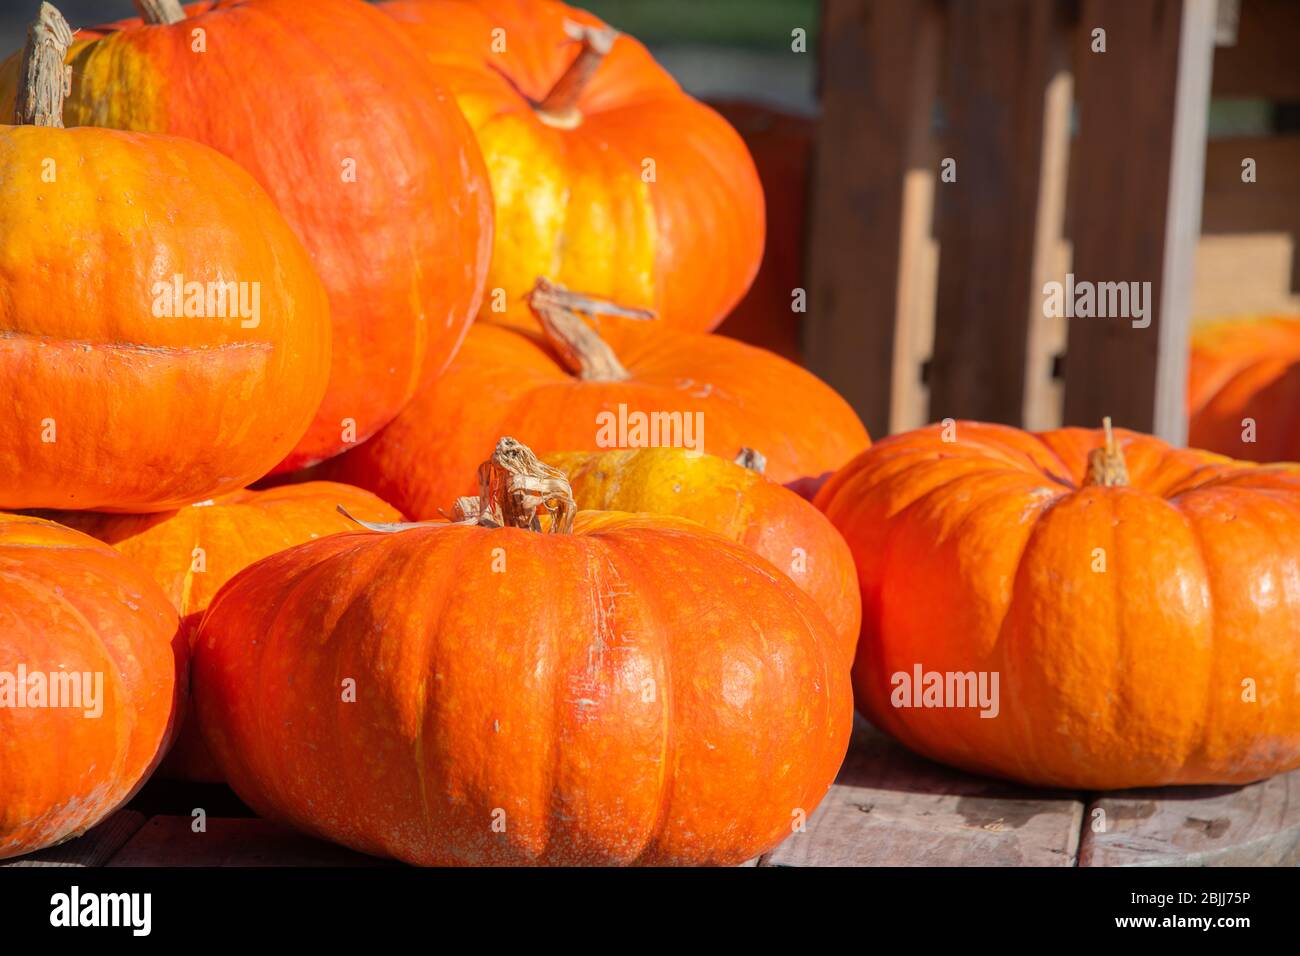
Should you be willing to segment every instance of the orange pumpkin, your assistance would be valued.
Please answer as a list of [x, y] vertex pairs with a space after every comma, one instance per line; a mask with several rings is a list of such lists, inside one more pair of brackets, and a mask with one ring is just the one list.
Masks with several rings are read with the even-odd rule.
[[1264, 316], [1245, 319], [1229, 319], [1205, 324], [1193, 330], [1188, 395], [1189, 444], [1254, 461], [1300, 461], [1300, 316]]
[[[542, 452], [673, 445], [727, 456], [743, 445], [764, 449], [770, 478], [779, 483], [813, 483], [870, 443], [865, 429], [850, 407], [832, 390], [809, 373], [773, 355], [722, 337], [682, 332], [605, 313], [611, 306], [543, 284], [529, 297], [542, 321], [545, 335], [492, 323], [476, 322], [454, 366], [443, 377], [426, 385], [403, 414], [375, 438], [326, 465], [323, 476], [369, 488], [410, 516], [433, 517], [456, 496], [473, 490], [472, 473], [501, 433], [509, 433]], [[578, 316], [581, 309], [597, 322], [598, 334]]]
[[[203, 614], [220, 587], [242, 569], [264, 557], [316, 538], [356, 529], [356, 525], [337, 510], [341, 505], [358, 518], [378, 522], [401, 521], [401, 514], [370, 493], [343, 484], [312, 482], [259, 491], [243, 490], [168, 513], [137, 516], [90, 513], [61, 515], [58, 519], [113, 546], [154, 577], [181, 615], [181, 627], [191, 644]], [[193, 720], [186, 721], [162, 769], [167, 775], [189, 780], [220, 781], [221, 777]]]
[[737, 864], [779, 843], [824, 797], [846, 751], [853, 717], [847, 676], [836, 637], [821, 611], [791, 581], [746, 548], [674, 517], [587, 512], [577, 516], [563, 476], [506, 438], [483, 469], [482, 496], [457, 508], [464, 521], [333, 536], [284, 551], [246, 569], [218, 593], [198, 635], [194, 673], [197, 704], [208, 742], [236, 793], [257, 811], [357, 849], [421, 864]]
[[764, 477], [762, 455], [745, 448], [735, 462], [670, 447], [596, 452], [568, 452], [546, 455], [546, 462], [567, 474], [578, 508], [594, 510], [670, 514], [689, 519], [755, 551], [785, 573], [816, 602], [840, 636], [846, 666], [852, 662], [861, 624], [861, 604], [854, 561], [841, 535], [806, 499]]
[[536, 327], [523, 299], [539, 274], [621, 303], [658, 310], [673, 327], [702, 332], [714, 328], [748, 289], [764, 252], [763, 192], [745, 144], [721, 117], [683, 92], [637, 40], [609, 29], [590, 13], [549, 0], [404, 0], [380, 5], [420, 45], [474, 128], [491, 177], [498, 229], [487, 286], [493, 291], [480, 312]]
[[128, 801], [165, 754], [185, 699], [187, 646], [179, 634], [177, 614], [156, 584], [113, 549], [80, 533], [36, 517], [0, 514], [0, 782], [0, 859], [21, 855], [79, 836]]
[[844, 535], [856, 559], [863, 596], [863, 629], [853, 676], [858, 707], [873, 723], [934, 760], [1031, 784], [1094, 790], [1186, 784], [1239, 784], [1300, 767], [1300, 468], [1247, 465], [1205, 452], [1176, 449], [1145, 435], [1070, 428], [1035, 434], [995, 425], [960, 422], [889, 437], [854, 460], [822, 488], [815, 501]]
[[816, 123], [811, 119], [743, 101], [713, 101], [709, 103], [739, 132], [754, 159], [766, 201], [767, 241], [763, 262], [751, 288], [718, 328], [717, 332], [767, 349], [802, 365], [801, 312], [795, 311], [794, 291], [807, 288], [804, 276], [804, 249], [807, 224], [807, 198]]
[[[434, 376], [449, 362], [479, 304], [491, 247], [492, 209], [487, 176], [472, 134], [451, 97], [433, 80], [420, 52], [393, 21], [359, 0], [223, 0], [190, 4], [183, 12], [177, 0], [147, 0], [138, 4], [152, 22], [135, 19], [80, 31], [69, 56], [78, 76], [63, 112], [67, 123], [176, 134], [207, 144], [239, 163], [266, 189], [306, 247], [328, 291], [335, 339], [328, 390], [310, 426], [279, 469], [287, 472], [330, 456], [376, 432], [410, 400], [423, 372]], [[211, 220], [234, 228], [248, 219], [233, 213]], [[13, 92], [0, 77], [0, 104]], [[241, 401], [240, 418], [254, 401]]]
[[240, 487], [268, 472], [302, 437], [324, 392], [329, 368], [330, 332], [327, 298], [307, 255], [266, 194], [243, 169], [213, 150], [189, 140], [106, 130], [61, 128], [62, 61], [72, 34], [60, 14], [44, 4], [24, 86], [23, 125], [0, 127], [0, 392], [7, 404], [0, 440], [0, 507], [151, 511], [169, 509]]

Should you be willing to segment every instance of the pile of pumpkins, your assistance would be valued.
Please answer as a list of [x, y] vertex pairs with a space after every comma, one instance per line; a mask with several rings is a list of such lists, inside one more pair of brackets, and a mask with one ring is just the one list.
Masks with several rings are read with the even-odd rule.
[[[77, 32], [43, 3], [24, 51], [0, 65], [0, 107], [18, 120], [0, 129], [0, 510], [0, 859], [76, 837], [125, 803], [153, 773], [228, 784], [258, 813], [366, 852], [421, 864], [736, 864], [772, 847], [800, 828], [830, 788], [848, 747], [854, 710], [932, 759], [1032, 784], [1089, 789], [1256, 780], [1300, 763], [1300, 468], [1239, 463], [1120, 430], [1039, 433], [954, 421], [872, 443], [859, 419], [830, 388], [784, 357], [711, 333], [745, 294], [764, 254], [764, 193], [744, 141], [716, 112], [686, 96], [637, 41], [552, 0], [216, 0], [136, 0], [142, 18]], [[898, 676], [914, 671], [1000, 674], [998, 715], [898, 698]]]

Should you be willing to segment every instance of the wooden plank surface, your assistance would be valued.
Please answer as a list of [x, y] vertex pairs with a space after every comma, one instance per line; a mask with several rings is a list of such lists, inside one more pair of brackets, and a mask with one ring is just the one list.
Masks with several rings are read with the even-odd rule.
[[[1148, 327], [1134, 327], [1132, 318], [1077, 317], [1069, 321], [1064, 424], [1096, 427], [1103, 415], [1113, 416], [1117, 425], [1154, 433], [1178, 445], [1185, 440], [1186, 422], [1184, 403], [1191, 281], [1195, 246], [1199, 233], [1207, 113], [1216, 9], [1214, 0], [1083, 0], [1080, 11], [1075, 61], [1079, 127], [1071, 179], [1073, 218], [1073, 272], [1080, 283], [1149, 283]], [[1105, 29], [1106, 52], [1092, 52], [1092, 32]]]
[[1229, 866], [1300, 866], [1300, 770], [1294, 772], [1244, 787], [1196, 787], [1126, 792], [1100, 796], [1089, 804], [1084, 820], [1080, 866], [1224, 865]]
[[840, 392], [856, 410], [874, 436], [889, 432], [900, 280], [906, 255], [901, 242], [905, 219], [905, 181], [909, 163], [909, 146], [928, 128], [930, 113], [916, 106], [934, 68], [933, 56], [924, 55], [926, 27], [938, 13], [933, 2], [899, 3], [894, 0], [824, 0], [819, 56], [822, 115], [816, 146], [808, 252], [809, 310], [803, 334], [808, 367]]
[[194, 833], [191, 817], [155, 816], [106, 864], [113, 867], [158, 866], [235, 866], [256, 867], [281, 866], [372, 866], [389, 865], [390, 861], [381, 860], [305, 836], [266, 820], [254, 818], [208, 818], [206, 832]]
[[[947, 124], [944, 150], [955, 165], [955, 181], [939, 182], [936, 223], [940, 252], [933, 358], [929, 375], [930, 399], [929, 419], [968, 418], [1021, 426], [1025, 399], [1030, 321], [1042, 322], [1042, 296], [1034, 275], [1049, 87], [1062, 65], [1056, 56], [1067, 30], [1066, 5], [1052, 0], [952, 0], [947, 6], [943, 100]], [[1068, 137], [1068, 128], [1057, 122], [1051, 132]], [[1054, 187], [1064, 189], [1063, 179], [1048, 177]]]
[[805, 833], [796, 833], [763, 859], [762, 866], [1071, 866], [1075, 863], [1084, 805], [1079, 795], [1029, 789], [953, 771], [914, 755], [858, 719], [853, 746], [834, 786], [809, 820]]
[[78, 838], [33, 854], [0, 862], [0, 866], [15, 867], [101, 867], [128, 842], [145, 824], [147, 819], [145, 815], [133, 810], [121, 810]]

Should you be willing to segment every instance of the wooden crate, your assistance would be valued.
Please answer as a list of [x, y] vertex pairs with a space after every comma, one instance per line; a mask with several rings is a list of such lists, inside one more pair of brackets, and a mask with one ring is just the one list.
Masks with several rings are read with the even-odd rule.
[[[824, 0], [820, 66], [823, 111], [817, 140], [807, 267], [810, 309], [804, 331], [807, 364], [849, 399], [875, 435], [902, 430], [947, 417], [980, 419], [1039, 429], [1070, 423], [1095, 427], [1103, 416], [1182, 444], [1186, 435], [1185, 392], [1188, 330], [1192, 316], [1300, 307], [1300, 136], [1206, 141], [1210, 96], [1300, 99], [1295, 51], [1300, 44], [1300, 3], [1279, 0]], [[1071, 272], [1081, 280], [1150, 282], [1154, 300], [1151, 326], [1134, 329], [1128, 320], [1045, 318], [1043, 286]], [[1256, 159], [1257, 183], [1241, 181], [1244, 157]], [[942, 180], [944, 160], [955, 161], [956, 181]], [[1106, 52], [1093, 52], [1096, 29], [1105, 30]]]

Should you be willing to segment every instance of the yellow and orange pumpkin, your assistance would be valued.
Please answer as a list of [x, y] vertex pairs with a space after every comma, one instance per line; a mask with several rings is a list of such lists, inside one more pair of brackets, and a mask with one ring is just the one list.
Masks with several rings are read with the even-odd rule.
[[820, 802], [848, 747], [852, 707], [841, 645], [824, 615], [791, 581], [750, 550], [676, 517], [574, 511], [562, 474], [539, 464], [523, 447], [504, 439], [482, 473], [481, 496], [456, 508], [463, 521], [337, 535], [281, 552], [246, 569], [219, 592], [202, 624], [195, 649], [194, 690], [205, 736], [232, 787], [253, 809], [356, 849], [422, 864], [737, 864], [777, 844]]
[[325, 292], [305, 251], [270, 199], [247, 172], [215, 151], [188, 139], [88, 128], [62, 129], [63, 54], [73, 37], [63, 18], [46, 3], [27, 57], [20, 125], [0, 127], [0, 392], [6, 401], [5, 426], [0, 432], [0, 507], [154, 511], [175, 508], [241, 487], [269, 471], [295, 446], [313, 418], [326, 385], [330, 358], [330, 320]]
[[1185, 784], [1248, 783], [1300, 765], [1300, 468], [1247, 465], [1206, 452], [1176, 449], [1145, 435], [1070, 428], [1036, 434], [996, 425], [958, 422], [889, 437], [865, 452], [828, 481], [814, 501], [844, 534], [857, 564], [863, 599], [863, 627], [853, 676], [857, 706], [871, 721], [920, 753], [964, 769], [1039, 785], [1098, 790]]
[[[144, 17], [79, 31], [68, 57], [77, 75], [63, 112], [67, 124], [180, 135], [214, 148], [242, 165], [270, 195], [302, 241], [328, 293], [335, 340], [328, 387], [305, 435], [283, 451], [282, 472], [305, 467], [373, 434], [408, 402], [423, 374], [434, 376], [450, 361], [479, 304], [491, 248], [492, 218], [490, 187], [474, 137], [449, 93], [433, 79], [421, 54], [398, 24], [360, 0], [208, 0], [182, 8], [178, 0], [136, 0]], [[177, 195], [175, 209], [254, 238], [259, 229], [236, 210], [208, 210]], [[13, 100], [17, 58], [0, 70], [0, 107]], [[160, 259], [167, 277], [189, 262], [178, 252]], [[195, 169], [189, 177], [197, 189], [208, 178]], [[285, 386], [279, 394], [296, 399], [299, 390]], [[63, 239], [62, 230], [50, 229], [51, 242]], [[165, 223], [165, 211], [150, 220]]]
[[179, 631], [177, 614], [157, 585], [121, 554], [85, 535], [37, 517], [0, 514], [0, 782], [0, 859], [21, 855], [71, 839], [98, 823], [130, 799], [161, 760], [173, 738], [186, 699], [188, 647]]
[[618, 34], [587, 12], [549, 0], [400, 0], [380, 5], [421, 48], [473, 127], [490, 173], [498, 230], [481, 314], [536, 327], [524, 299], [539, 275], [630, 306], [654, 309], [674, 328], [703, 332], [715, 327], [748, 289], [764, 252], [763, 192], [744, 142], [719, 114], [690, 97], [633, 37]]
[[854, 561], [841, 535], [809, 501], [763, 476], [764, 458], [752, 449], [743, 449], [735, 461], [673, 448], [647, 448], [590, 452], [563, 452], [545, 456], [546, 463], [566, 473], [578, 507], [585, 510], [641, 512], [682, 516], [750, 548], [780, 569], [816, 602], [841, 637], [846, 666], [852, 663], [861, 621], [861, 604]]
[[1222, 320], [1197, 326], [1192, 335], [1188, 390], [1189, 444], [1251, 461], [1300, 461], [1300, 316], [1277, 315]]
[[[92, 513], [69, 513], [56, 516], [59, 521], [112, 545], [158, 582], [181, 616], [181, 627], [188, 643], [192, 643], [202, 616], [220, 587], [242, 569], [268, 555], [322, 536], [355, 530], [356, 524], [338, 511], [340, 505], [357, 518], [377, 522], [401, 521], [402, 515], [367, 491], [336, 483], [312, 482], [258, 491], [242, 490], [171, 512], [139, 516]], [[161, 771], [177, 778], [212, 782], [222, 779], [193, 719], [187, 719]]]
[[[675, 446], [731, 457], [739, 447], [762, 448], [771, 480], [804, 489], [842, 465], [870, 442], [866, 430], [846, 402], [810, 373], [774, 355], [721, 336], [689, 333], [623, 317], [627, 311], [541, 282], [530, 298], [543, 326], [543, 333], [481, 321], [474, 325], [454, 366], [444, 376], [427, 384], [398, 419], [370, 441], [328, 463], [319, 476], [367, 487], [413, 518], [435, 517], [455, 496], [472, 492], [474, 467], [490, 453], [498, 435], [509, 432], [544, 455], [558, 451], [590, 451], [622, 447]], [[582, 320], [588, 314], [598, 332]]]

